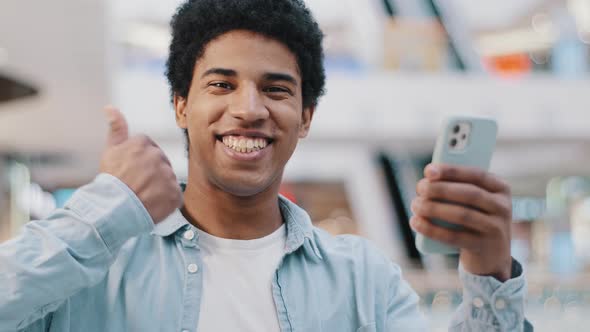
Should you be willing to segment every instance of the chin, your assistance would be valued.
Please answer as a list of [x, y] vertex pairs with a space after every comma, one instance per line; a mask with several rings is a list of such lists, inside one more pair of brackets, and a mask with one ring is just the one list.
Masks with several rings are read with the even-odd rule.
[[262, 178], [260, 181], [246, 181], [242, 178], [240, 179], [225, 179], [221, 181], [217, 181], [218, 187], [225, 192], [238, 197], [251, 197], [261, 193], [267, 190], [272, 186], [273, 182], [268, 180], [264, 181]]

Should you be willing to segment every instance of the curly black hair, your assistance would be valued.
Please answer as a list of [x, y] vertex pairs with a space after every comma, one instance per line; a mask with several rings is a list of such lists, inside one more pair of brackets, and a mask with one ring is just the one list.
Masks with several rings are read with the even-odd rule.
[[304, 107], [315, 106], [324, 92], [325, 78], [322, 43], [323, 35], [317, 23], [302, 0], [189, 0], [179, 6], [171, 21], [172, 37], [166, 71], [171, 90], [171, 94], [187, 98], [196, 61], [203, 55], [204, 49], [210, 41], [227, 32], [234, 30], [248, 30], [276, 40], [287, 46], [296, 57], [302, 79], [302, 95]]

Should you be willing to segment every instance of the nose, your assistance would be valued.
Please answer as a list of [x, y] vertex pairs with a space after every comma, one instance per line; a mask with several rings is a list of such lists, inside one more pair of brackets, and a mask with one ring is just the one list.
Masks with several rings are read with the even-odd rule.
[[229, 108], [232, 116], [243, 121], [251, 123], [259, 122], [268, 118], [269, 117], [269, 113], [263, 102], [263, 97], [256, 84], [251, 83], [249, 84], [244, 84], [233, 94], [232, 103]]

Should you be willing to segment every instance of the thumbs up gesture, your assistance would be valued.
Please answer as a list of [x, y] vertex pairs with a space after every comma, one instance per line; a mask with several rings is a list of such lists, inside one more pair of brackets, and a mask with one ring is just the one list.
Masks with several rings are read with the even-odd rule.
[[182, 193], [170, 163], [161, 149], [148, 137], [144, 135], [129, 137], [127, 123], [122, 113], [114, 107], [106, 107], [104, 111], [109, 122], [109, 130], [106, 146], [101, 158], [100, 167], [100, 173], [107, 173], [116, 177], [128, 186], [137, 196], [145, 207], [155, 224], [163, 220], [182, 204]]

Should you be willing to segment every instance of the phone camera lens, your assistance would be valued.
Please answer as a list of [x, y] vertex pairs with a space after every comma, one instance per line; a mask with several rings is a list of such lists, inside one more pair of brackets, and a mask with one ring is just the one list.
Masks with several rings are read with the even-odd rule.
[[464, 140], [466, 139], [466, 134], [464, 134], [460, 137]]
[[453, 138], [452, 140], [451, 138], [450, 145], [451, 147], [455, 147], [456, 146], [458, 142], [457, 143], [457, 139]]
[[457, 125], [459, 124], [455, 125], [453, 129], [453, 133], [455, 134], [459, 133], [460, 129], [461, 129], [459, 125]]

